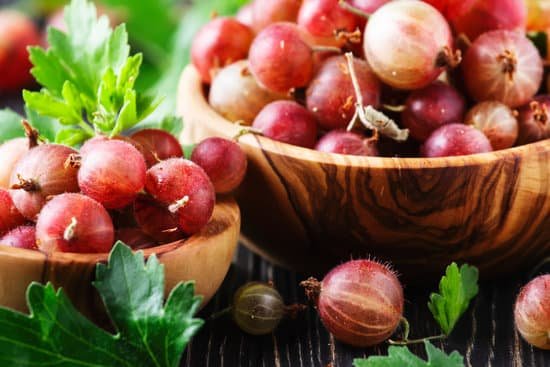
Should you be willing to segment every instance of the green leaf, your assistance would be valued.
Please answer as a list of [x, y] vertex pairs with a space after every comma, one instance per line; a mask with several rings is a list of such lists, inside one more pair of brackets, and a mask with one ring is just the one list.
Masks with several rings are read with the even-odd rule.
[[54, 142], [58, 133], [65, 128], [58, 120], [54, 118], [41, 115], [26, 105], [25, 110], [29, 122], [34, 128], [38, 130], [40, 137], [46, 141], [50, 142]]
[[60, 130], [57, 134], [55, 138], [56, 143], [65, 145], [70, 146], [77, 146], [82, 144], [85, 140], [89, 138], [89, 136], [86, 132], [81, 129], [69, 128], [65, 128], [67, 129]]
[[427, 340], [424, 342], [428, 360], [424, 361], [415, 355], [406, 347], [391, 346], [389, 347], [387, 356], [372, 356], [366, 359], [354, 359], [354, 367], [464, 367], [464, 358], [457, 351], [453, 351], [450, 355], [445, 354], [442, 350], [438, 349]]
[[96, 265], [96, 284], [118, 333], [113, 335], [96, 326], [78, 312], [61, 289], [56, 292], [51, 284], [44, 286], [34, 282], [28, 288], [27, 299], [31, 315], [26, 315], [7, 309], [0, 308], [0, 365], [24, 367], [53, 365], [63, 367], [83, 366], [96, 367], [177, 367], [186, 344], [202, 325], [202, 320], [192, 318], [201, 303], [200, 297], [194, 296], [194, 283], [181, 283], [173, 289], [165, 305], [163, 301], [164, 287], [164, 269], [153, 254], [145, 264], [142, 251], [132, 254], [131, 248], [117, 242], [110, 255], [108, 265]]
[[24, 131], [21, 124], [22, 116], [15, 112], [10, 109], [4, 109], [0, 111], [0, 143], [10, 140], [14, 138], [24, 136]]
[[108, 265], [98, 264], [94, 284], [100, 293], [110, 316], [118, 330], [128, 339], [147, 352], [151, 361], [160, 366], [178, 366], [181, 355], [190, 338], [202, 325], [202, 320], [192, 318], [201, 304], [201, 297], [193, 297], [193, 291], [194, 287], [193, 283], [180, 284], [172, 291], [163, 309], [164, 277], [163, 267], [154, 255], [150, 257], [145, 268], [142, 251], [132, 255], [130, 248], [117, 243], [110, 256]]
[[44, 90], [40, 92], [33, 92], [24, 90], [22, 95], [27, 106], [40, 114], [58, 119], [61, 124], [66, 125], [72, 125], [80, 123], [81, 118], [75, 111], [75, 109], [64, 100], [55, 96]]
[[449, 335], [462, 315], [467, 309], [471, 300], [476, 296], [479, 290], [478, 283], [478, 271], [476, 267], [465, 264], [459, 268], [454, 262], [446, 268], [446, 274], [442, 278], [439, 285], [439, 293], [431, 293], [428, 305], [429, 309], [445, 334]]
[[24, 92], [24, 98], [28, 106], [42, 115], [54, 118], [67, 127], [59, 138], [67, 142], [81, 142], [82, 135], [71, 140], [67, 135], [69, 131], [85, 130], [87, 138], [93, 136], [96, 131], [112, 136], [116, 135], [138, 123], [151, 113], [159, 104], [158, 100], [137, 93], [134, 88], [142, 61], [142, 54], [131, 56], [125, 24], [122, 24], [111, 30], [107, 16], [97, 17], [95, 5], [87, 0], [73, 0], [65, 9], [64, 15], [68, 30], [67, 34], [54, 28], [48, 29], [48, 41], [50, 48], [46, 51], [36, 47], [31, 49], [32, 72], [37, 80], [44, 88], [39, 92]]
[[39, 365], [74, 366], [78, 365], [95, 366], [127, 366], [140, 365], [140, 361], [144, 356], [140, 350], [129, 344], [120, 342], [120, 337], [111, 335], [97, 327], [80, 314], [76, 310], [62, 290], [56, 292], [51, 284], [44, 286], [33, 282], [29, 287], [27, 293], [27, 299], [30, 311], [30, 317], [7, 309], [0, 309], [0, 364], [8, 366], [35, 366]]

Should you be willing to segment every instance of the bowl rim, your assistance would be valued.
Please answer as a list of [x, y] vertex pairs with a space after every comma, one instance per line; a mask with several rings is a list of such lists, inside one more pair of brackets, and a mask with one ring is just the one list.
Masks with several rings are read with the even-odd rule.
[[[0, 248], [0, 256], [10, 256], [34, 261], [38, 260], [42, 261], [45, 259], [50, 263], [63, 263], [67, 262], [88, 263], [107, 262], [110, 253], [80, 253], [56, 252], [49, 254], [35, 250], [25, 249], [2, 245]], [[176, 241], [156, 246], [138, 250], [132, 250], [135, 252], [142, 251], [145, 259], [154, 254], [159, 258], [164, 254], [175, 250], [181, 247], [185, 247], [187, 249], [200, 246], [203, 244], [204, 239], [217, 236], [220, 232], [215, 227], [217, 226], [216, 213], [214, 210], [214, 214], [206, 226], [199, 232], [186, 239]], [[216, 201], [216, 207], [225, 206], [237, 215], [231, 216], [232, 220], [221, 232], [227, 231], [240, 222], [240, 210], [235, 200], [230, 197], [223, 197]]]
[[[504, 159], [508, 159], [517, 157], [550, 152], [550, 139], [521, 146], [485, 153], [461, 156], [429, 158], [417, 157], [372, 157], [345, 155], [322, 152], [307, 148], [300, 147], [256, 135], [248, 134], [238, 139], [240, 143], [263, 151], [272, 154], [276, 154], [303, 161], [349, 167], [392, 168], [396, 169], [455, 168], [474, 165], [493, 164]], [[198, 72], [193, 65], [189, 64], [183, 71], [180, 78], [178, 89], [177, 104], [178, 114], [188, 121], [193, 120], [193, 116], [198, 113], [205, 115], [199, 120], [211, 129], [229, 136], [235, 136], [243, 127], [228, 120], [216, 112], [209, 104], [205, 95], [202, 81]]]

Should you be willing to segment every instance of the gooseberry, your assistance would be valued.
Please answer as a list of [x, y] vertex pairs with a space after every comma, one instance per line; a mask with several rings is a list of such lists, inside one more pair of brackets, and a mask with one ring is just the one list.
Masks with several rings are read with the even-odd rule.
[[123, 141], [106, 139], [92, 141], [84, 145], [81, 151], [81, 160], [75, 164], [80, 167], [78, 174], [78, 185], [84, 194], [96, 200], [109, 209], [115, 209], [122, 208], [133, 202], [139, 192], [144, 188], [146, 165], [143, 155], [132, 145]]
[[475, 42], [468, 48], [462, 66], [465, 83], [470, 96], [479, 102], [490, 100], [499, 101], [513, 108], [528, 103], [538, 90], [542, 81], [543, 71], [543, 64], [537, 48], [533, 44], [525, 35], [519, 32], [502, 30], [487, 32], [477, 38]]
[[106, 253], [110, 251], [114, 242], [114, 229], [110, 216], [103, 206], [93, 199], [81, 194], [70, 193], [56, 196], [47, 203], [41, 211], [36, 224], [36, 237], [38, 248], [42, 251], [49, 254], [55, 252], [94, 253]]
[[315, 148], [318, 151], [340, 154], [360, 156], [378, 156], [379, 152], [377, 146], [377, 139], [371, 138], [366, 138], [356, 133], [343, 130], [333, 130], [322, 137], [318, 142]]
[[[354, 115], [356, 108], [356, 97], [349, 70], [344, 56], [333, 56], [322, 63], [306, 92], [306, 106], [316, 117], [321, 127], [327, 130], [346, 128]], [[366, 61], [354, 57], [353, 62], [357, 77], [358, 84], [363, 98], [363, 104], [375, 107], [379, 105], [381, 90], [380, 83]]]
[[408, 128], [412, 137], [419, 141], [424, 141], [437, 129], [443, 125], [451, 123], [458, 123], [462, 122], [466, 108], [464, 99], [454, 88], [440, 81], [435, 81], [426, 87], [412, 92], [407, 99], [405, 105], [405, 109], [402, 114], [402, 123], [404, 127]]
[[445, 125], [434, 131], [425, 142], [421, 150], [423, 156], [428, 157], [443, 157], [467, 155], [493, 151], [490, 141], [482, 132], [471, 126], [458, 123], [454, 123]]
[[509, 107], [502, 103], [494, 101], [486, 101], [475, 105], [467, 114], [465, 118], [465, 124], [473, 126], [484, 133], [488, 138], [494, 150], [506, 149], [512, 147], [515, 143], [518, 137], [518, 122], [513, 112]]
[[304, 107], [293, 101], [277, 101], [269, 104], [262, 109], [255, 119], [252, 126], [264, 136], [278, 141], [302, 147], [313, 148], [315, 144], [317, 136], [317, 125], [314, 115]]
[[216, 193], [227, 193], [236, 189], [242, 182], [246, 173], [247, 165], [247, 158], [245, 154], [237, 143], [233, 141], [217, 137], [212, 137], [201, 141], [194, 149], [191, 156], [191, 160], [200, 166], [207, 174], [215, 188]]
[[215, 191], [211, 181], [203, 169], [196, 164], [188, 160], [180, 158], [172, 158], [159, 163], [149, 169], [146, 175], [146, 189], [154, 198], [167, 207], [170, 212], [176, 216], [178, 227], [189, 236], [201, 230], [209, 221], [213, 212], [215, 201]]
[[524, 339], [530, 344], [540, 349], [550, 350], [550, 274], [546, 274], [538, 277], [530, 281], [520, 292], [517, 298], [514, 309], [515, 326]]
[[212, 81], [209, 93], [209, 102], [213, 109], [229, 120], [234, 122], [238, 121], [246, 125], [251, 125], [255, 117], [261, 110], [266, 105], [276, 100], [288, 99], [288, 95], [272, 92], [260, 86], [250, 71], [247, 60], [241, 60], [225, 67], [216, 75]]
[[225, 17], [221, 17], [214, 19], [202, 27], [194, 37], [191, 48], [191, 60], [199, 72], [203, 81], [207, 83], [210, 83], [217, 70], [231, 63], [242, 59], [246, 59], [250, 45], [254, 37], [253, 31], [249, 27], [234, 19]]
[[371, 260], [354, 260], [338, 266], [328, 273], [320, 283], [313, 277], [300, 284], [305, 288], [309, 298], [315, 302], [320, 318], [327, 329], [337, 340], [353, 346], [364, 347], [377, 345], [389, 338], [399, 325], [402, 318], [404, 303], [403, 288], [393, 271], [386, 266]]
[[0, 239], [0, 244], [12, 247], [20, 248], [24, 249], [37, 250], [35, 231], [35, 226], [19, 226], [7, 233], [2, 237]]
[[66, 146], [53, 144], [45, 144], [34, 147], [22, 156], [14, 168], [10, 180], [11, 195], [15, 205], [21, 214], [26, 218], [34, 221], [48, 198], [52, 196], [68, 192], [78, 192], [79, 190], [77, 179], [77, 168], [67, 164], [68, 159], [72, 155], [77, 154], [77, 151]]
[[421, 1], [393, 1], [384, 5], [371, 15], [365, 28], [363, 45], [367, 61], [376, 75], [384, 82], [395, 88], [409, 90], [421, 88], [431, 83], [449, 66], [455, 66], [460, 60], [459, 55], [453, 51], [453, 38], [451, 30], [446, 20], [435, 8]]

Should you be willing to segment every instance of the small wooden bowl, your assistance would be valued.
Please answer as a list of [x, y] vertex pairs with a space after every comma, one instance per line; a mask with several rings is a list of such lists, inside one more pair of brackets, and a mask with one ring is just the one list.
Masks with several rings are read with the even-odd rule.
[[[452, 261], [467, 262], [479, 266], [483, 276], [490, 277], [514, 272], [535, 262], [550, 253], [550, 140], [497, 152], [468, 156], [430, 159], [420, 158], [397, 158], [359, 157], [329, 154], [293, 146], [253, 135], [245, 135], [239, 141], [249, 157], [249, 172], [237, 197], [242, 213], [245, 242], [262, 254], [279, 263], [298, 270], [316, 273], [352, 257], [374, 256], [392, 262], [398, 270], [416, 281], [440, 272]], [[183, 142], [196, 142], [208, 136], [234, 137], [241, 128], [217, 114], [208, 104], [198, 73], [191, 65], [183, 71], [179, 87], [178, 112], [185, 120]]]
[[[41, 252], [0, 246], [0, 305], [25, 312], [27, 308], [25, 296], [27, 287], [32, 281], [44, 283], [51, 282], [57, 287], [63, 287], [77, 308], [96, 321], [102, 321], [103, 307], [97, 293], [91, 284], [94, 277], [96, 262], [106, 262], [109, 254], [89, 254], [57, 253], [47, 256]], [[165, 286], [168, 293], [179, 281], [196, 280], [196, 293], [204, 296], [203, 305], [210, 300], [221, 284], [230, 266], [238, 241], [240, 226], [240, 214], [238, 206], [233, 199], [226, 198], [218, 200], [211, 220], [205, 228], [185, 241], [176, 242], [143, 250], [146, 257], [154, 253], [165, 266]]]

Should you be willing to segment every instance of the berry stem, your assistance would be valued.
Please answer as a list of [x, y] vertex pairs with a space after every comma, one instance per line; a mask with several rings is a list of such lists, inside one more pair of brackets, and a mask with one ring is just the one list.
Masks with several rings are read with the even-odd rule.
[[30, 149], [37, 146], [40, 138], [39, 137], [39, 132], [34, 128], [33, 128], [27, 120], [22, 120], [23, 130], [24, 128], [25, 136], [28, 138], [29, 148]]
[[232, 139], [237, 142], [238, 142], [241, 137], [245, 135], [251, 134], [263, 136], [263, 133], [258, 129], [252, 127], [248, 127], [240, 130]]
[[340, 53], [343, 51], [339, 48], [334, 46], [329, 46], [315, 45], [317, 46], [312, 46], [311, 48], [313, 52], [321, 53], [324, 52]]
[[20, 174], [17, 174], [17, 177], [20, 183], [14, 184], [9, 188], [14, 189], [21, 189], [28, 192], [32, 192], [37, 191], [40, 189], [38, 184], [35, 180], [31, 179], [27, 179], [23, 178]]
[[354, 66], [354, 58], [352, 53], [349, 52], [345, 54], [350, 74], [356, 97], [356, 110], [347, 129], [349, 131], [353, 129], [357, 118], [362, 122], [365, 127], [371, 130], [376, 130], [380, 133], [397, 141], [407, 141], [409, 134], [409, 129], [400, 129], [396, 123], [390, 118], [370, 105], [366, 107], [364, 107], [362, 95], [357, 77]]
[[70, 154], [64, 164], [64, 168], [66, 169], [70, 167], [75, 168], [79, 168], [81, 165], [82, 157], [78, 154]]
[[549, 118], [549, 114], [547, 108], [545, 104], [542, 104], [537, 101], [532, 101], [529, 106], [532, 112], [533, 112], [533, 116], [534, 120], [545, 126]]
[[334, 35], [337, 40], [342, 40], [348, 43], [355, 44], [361, 43], [362, 39], [362, 33], [361, 31], [358, 27], [355, 31], [351, 32], [349, 32], [345, 30], [336, 30], [334, 31]]
[[345, 0], [339, 0], [339, 6], [348, 11], [358, 16], [367, 19], [371, 18], [369, 17], [372, 15], [359, 9], [355, 7], [350, 4]]
[[435, 63], [437, 67], [442, 67], [455, 68], [461, 63], [462, 59], [462, 52], [458, 49], [454, 51], [449, 48], [450, 47], [445, 46], [437, 55]]
[[507, 75], [511, 83], [514, 79], [514, 77], [517, 67], [517, 57], [512, 51], [508, 50], [504, 50], [504, 52], [497, 57], [498, 61], [501, 62], [502, 72]]
[[460, 33], [456, 38], [455, 43], [456, 47], [463, 52], [467, 51], [467, 50], [471, 45], [472, 43], [470, 39], [466, 34], [462, 33]]
[[322, 285], [320, 281], [313, 277], [311, 277], [306, 280], [301, 282], [300, 281], [300, 286], [304, 288], [305, 290], [306, 295], [308, 299], [316, 304], [317, 304], [322, 287]]
[[63, 235], [63, 239], [66, 241], [70, 241], [74, 238], [75, 234], [76, 227], [78, 223], [77, 219], [74, 217], [72, 217], [71, 220], [70, 224], [68, 225], [64, 231]]
[[180, 209], [184, 207], [188, 204], [190, 199], [188, 195], [185, 195], [185, 196], [178, 200], [174, 203], [169, 206], [168, 209], [170, 212], [174, 214], [175, 213]]

